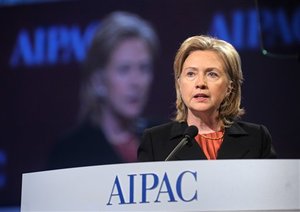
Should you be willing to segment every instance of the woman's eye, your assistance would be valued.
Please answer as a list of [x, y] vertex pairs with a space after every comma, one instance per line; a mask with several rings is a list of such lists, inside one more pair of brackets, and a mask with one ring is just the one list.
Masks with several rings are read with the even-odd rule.
[[193, 72], [187, 72], [187, 76], [190, 77], [196, 76], [195, 75], [195, 73]]
[[212, 78], [217, 78], [219, 75], [215, 72], [208, 72], [207, 75]]

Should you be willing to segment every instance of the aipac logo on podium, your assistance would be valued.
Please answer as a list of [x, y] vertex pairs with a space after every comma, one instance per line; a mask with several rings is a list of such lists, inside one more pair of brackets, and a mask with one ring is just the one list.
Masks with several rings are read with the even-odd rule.
[[[114, 205], [142, 204], [149, 203], [172, 202], [186, 202], [197, 201], [198, 197], [197, 184], [197, 171], [184, 171], [175, 176], [175, 179], [172, 174], [172, 180], [166, 171], [161, 175], [154, 173], [148, 173], [130, 174], [122, 178], [122, 180], [120, 176], [116, 175], [112, 184], [111, 191], [108, 197], [107, 206]], [[190, 185], [194, 185], [192, 190]], [[189, 185], [189, 187], [185, 187], [185, 185]]]

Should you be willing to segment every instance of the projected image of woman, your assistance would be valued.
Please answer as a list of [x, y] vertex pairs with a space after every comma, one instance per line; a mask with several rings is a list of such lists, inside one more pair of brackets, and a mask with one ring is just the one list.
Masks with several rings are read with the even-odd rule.
[[140, 141], [139, 136], [144, 128], [152, 124], [146, 119], [141, 117], [147, 101], [153, 78], [153, 65], [157, 56], [158, 48], [158, 39], [156, 34], [150, 24], [136, 15], [126, 12], [113, 12], [103, 20], [95, 34], [93, 39], [84, 64], [84, 70], [82, 74], [82, 83], [80, 95], [81, 99], [80, 117], [81, 123], [77, 128], [66, 136], [58, 145], [50, 159], [50, 168], [60, 168], [128, 162], [133, 162], [137, 160], [136, 155], [138, 145]]

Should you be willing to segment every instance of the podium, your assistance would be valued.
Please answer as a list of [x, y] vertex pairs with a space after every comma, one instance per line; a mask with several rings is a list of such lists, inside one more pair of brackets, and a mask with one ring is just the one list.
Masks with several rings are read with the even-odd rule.
[[93, 166], [22, 174], [21, 212], [35, 211], [228, 211], [300, 211], [300, 160], [225, 160], [203, 161], [179, 161], [135, 163]]

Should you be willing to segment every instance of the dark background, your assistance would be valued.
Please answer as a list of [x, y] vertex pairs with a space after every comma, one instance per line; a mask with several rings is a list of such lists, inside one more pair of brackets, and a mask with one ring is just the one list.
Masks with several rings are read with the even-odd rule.
[[[49, 32], [53, 27], [69, 29], [75, 26], [83, 33], [92, 23], [100, 21], [106, 14], [116, 10], [124, 10], [136, 13], [150, 22], [158, 33], [161, 44], [160, 58], [156, 67], [154, 84], [145, 113], [146, 116], [167, 120], [173, 117], [175, 97], [173, 78], [173, 61], [176, 51], [183, 40], [190, 36], [198, 34], [211, 34], [231, 42], [240, 52], [245, 80], [242, 89], [242, 106], [247, 110], [243, 120], [266, 125], [272, 134], [274, 145], [280, 159], [300, 159], [299, 109], [300, 73], [299, 51], [300, 37], [300, 1], [258, 1], [258, 8], [253, 0], [238, 1], [232, 0], [165, 0], [161, 1], [145, 0], [116, 0], [96, 1], [88, 0], [74, 1], [48, 1], [43, 3], [0, 6], [0, 136], [0, 206], [20, 206], [22, 173], [45, 170], [45, 165], [50, 151], [59, 136], [75, 125], [77, 121], [79, 77], [82, 61], [73, 54], [67, 54], [69, 48], [59, 49], [56, 59], [46, 60], [49, 48]], [[26, 32], [32, 46], [36, 45], [36, 29], [42, 29], [46, 36], [44, 43], [44, 60], [28, 65], [20, 56], [16, 63], [12, 63], [12, 56], [18, 47], [18, 40], [21, 32]], [[269, 51], [267, 55], [262, 55], [262, 47]]]

